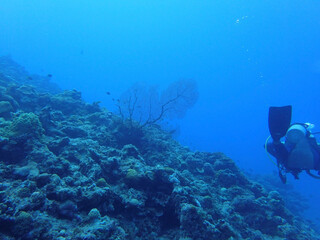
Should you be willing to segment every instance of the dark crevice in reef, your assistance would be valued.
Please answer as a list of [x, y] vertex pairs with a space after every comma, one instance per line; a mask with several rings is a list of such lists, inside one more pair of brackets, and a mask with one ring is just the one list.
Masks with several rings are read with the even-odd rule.
[[161, 227], [161, 231], [165, 232], [172, 229], [179, 229], [180, 225], [180, 222], [178, 214], [175, 212], [175, 208], [173, 205], [169, 204], [165, 206], [163, 210], [163, 214], [160, 218], [159, 216], [159, 220]]
[[319, 234], [305, 222], [287, 209], [287, 203], [279, 193], [273, 189], [266, 190], [263, 185], [248, 179], [238, 168], [233, 161], [222, 153], [193, 152], [173, 140], [169, 133], [163, 131], [157, 126], [150, 125], [143, 128], [128, 125], [119, 116], [99, 107], [98, 103], [89, 104], [83, 101], [80, 93], [75, 90], [63, 91], [40, 76], [30, 78], [25, 70], [5, 57], [0, 59], [0, 239], [10, 240], [15, 239], [96, 239], [146, 239], [150, 240], [163, 239], [195, 239], [199, 240], [216, 239], [222, 240], [241, 239], [288, 239], [292, 240], [319, 239]]

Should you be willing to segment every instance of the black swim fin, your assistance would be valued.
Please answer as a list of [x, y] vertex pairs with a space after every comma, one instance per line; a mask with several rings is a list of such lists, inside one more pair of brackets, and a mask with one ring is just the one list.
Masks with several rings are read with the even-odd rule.
[[269, 115], [268, 122], [270, 134], [274, 141], [278, 141], [283, 137], [285, 136], [287, 131], [290, 126], [292, 113], [292, 107], [293, 106], [289, 105], [288, 106], [278, 107], [270, 107], [269, 110]]

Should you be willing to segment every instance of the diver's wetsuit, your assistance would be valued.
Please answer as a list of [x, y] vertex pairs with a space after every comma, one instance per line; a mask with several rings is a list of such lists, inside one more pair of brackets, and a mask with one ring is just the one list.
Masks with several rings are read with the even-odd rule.
[[284, 143], [280, 142], [269, 142], [267, 145], [267, 151], [276, 158], [278, 162], [285, 164], [287, 162], [289, 154], [289, 150]]
[[320, 170], [320, 147], [315, 138], [313, 137], [309, 137], [308, 140], [311, 147], [312, 152], [314, 157], [314, 169], [316, 170]]

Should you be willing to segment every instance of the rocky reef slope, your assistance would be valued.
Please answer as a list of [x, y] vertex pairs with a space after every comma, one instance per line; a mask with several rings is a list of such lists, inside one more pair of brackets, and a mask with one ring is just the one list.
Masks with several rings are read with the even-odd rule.
[[247, 179], [239, 170], [233, 161], [221, 153], [193, 152], [173, 140], [170, 135], [156, 126], [132, 129], [122, 121], [120, 117], [94, 104], [85, 103], [78, 91], [48, 91], [35, 83], [31, 85], [19, 79], [22, 73], [12, 68], [9, 73], [5, 64], [0, 71], [0, 239], [149, 239], [205, 240], [212, 239], [248, 239], [252, 240], [273, 239], [289, 239], [294, 240], [319, 239], [318, 234], [302, 220], [290, 213], [281, 197], [277, 191], [268, 191], [261, 185]]

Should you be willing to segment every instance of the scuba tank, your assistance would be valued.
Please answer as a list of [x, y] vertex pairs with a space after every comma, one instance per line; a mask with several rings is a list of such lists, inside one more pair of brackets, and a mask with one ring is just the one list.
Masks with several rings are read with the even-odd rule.
[[286, 141], [288, 145], [292, 147], [292, 149], [288, 157], [286, 167], [292, 169], [309, 170], [314, 169], [315, 163], [314, 154], [311, 148], [308, 137], [310, 137], [310, 133], [308, 130], [307, 124], [302, 124], [298, 123], [296, 124], [292, 124], [289, 128], [286, 134]]
[[301, 124], [292, 124], [287, 131], [286, 136], [287, 141], [292, 144], [296, 144], [300, 141], [307, 136], [307, 130], [305, 126]]

